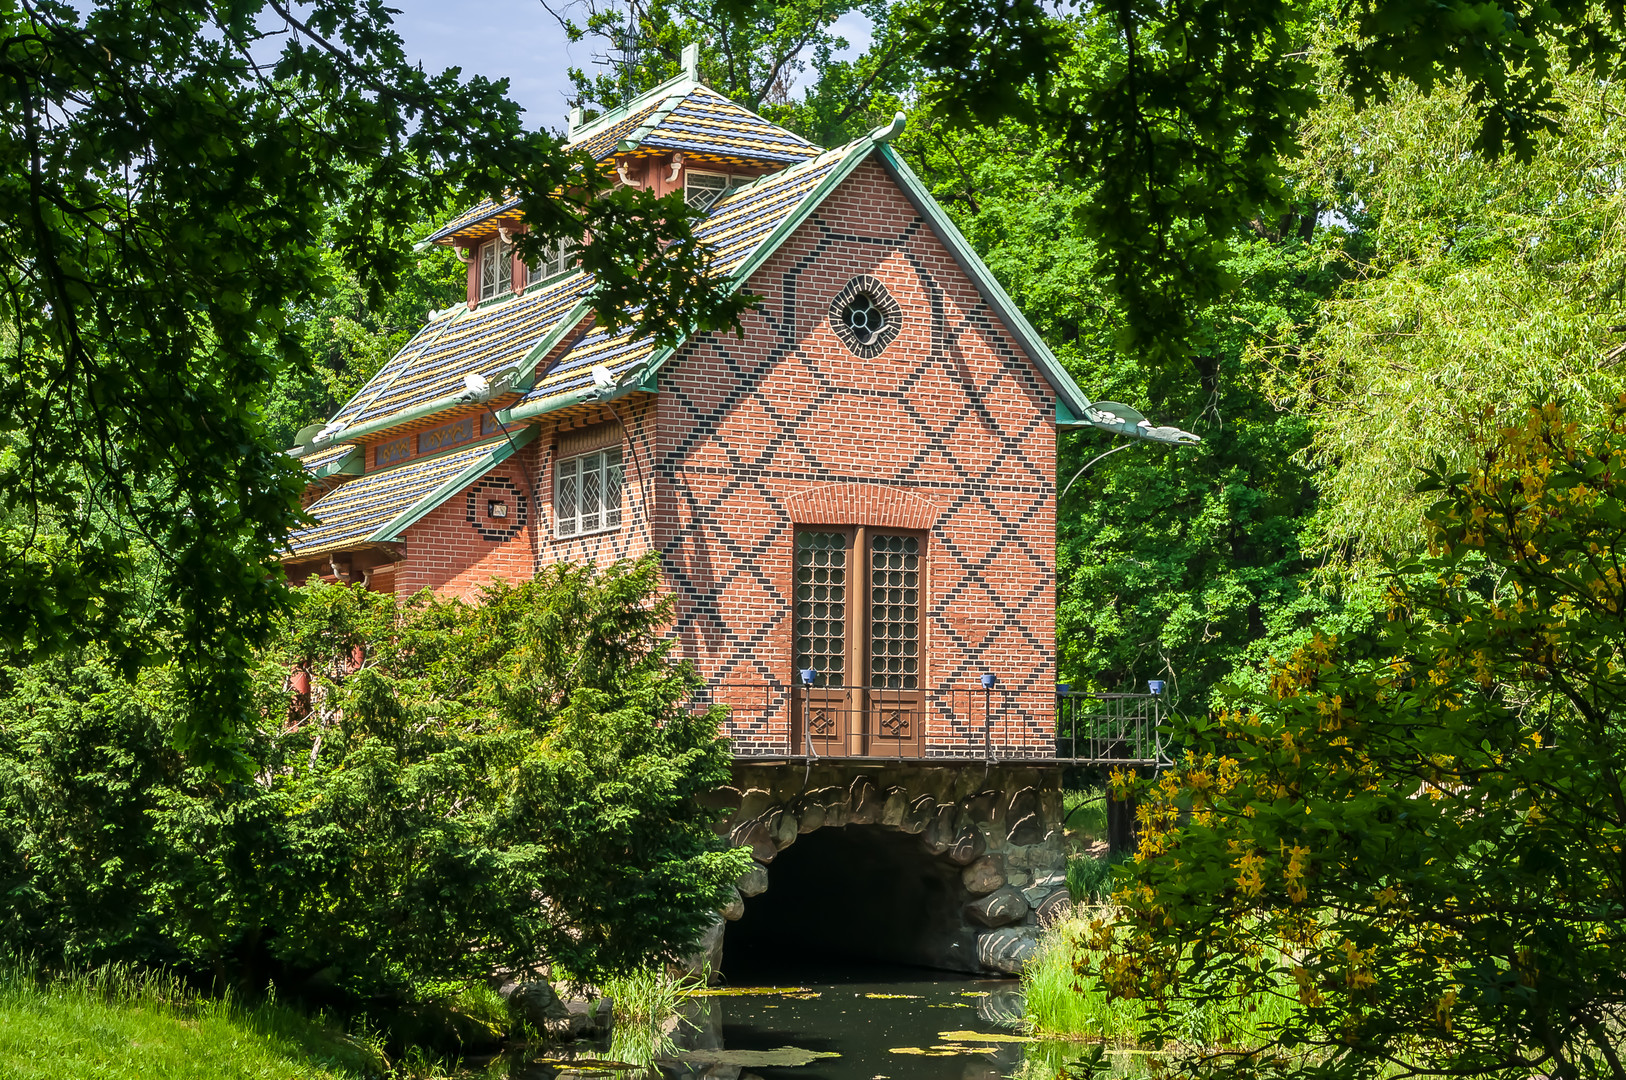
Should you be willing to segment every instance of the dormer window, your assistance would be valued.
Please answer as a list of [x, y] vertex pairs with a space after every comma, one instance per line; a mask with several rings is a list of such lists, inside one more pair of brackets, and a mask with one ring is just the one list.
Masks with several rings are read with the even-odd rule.
[[498, 238], [485, 242], [479, 249], [480, 297], [482, 301], [492, 299], [507, 291], [511, 291], [513, 267], [512, 246]]
[[534, 266], [528, 266], [526, 284], [531, 285], [562, 274], [573, 264], [574, 260], [567, 254], [570, 245], [568, 240], [561, 239], [544, 248], [544, 258]]
[[729, 188], [729, 177], [725, 174], [701, 172], [689, 170], [685, 174], [685, 200], [689, 206], [702, 210], [708, 210]]

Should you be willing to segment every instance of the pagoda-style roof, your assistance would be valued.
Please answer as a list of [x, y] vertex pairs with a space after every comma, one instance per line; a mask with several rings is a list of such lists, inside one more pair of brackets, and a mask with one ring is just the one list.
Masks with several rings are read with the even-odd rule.
[[[685, 70], [680, 75], [589, 121], [571, 124], [568, 147], [589, 153], [596, 161], [681, 153], [698, 163], [778, 167], [804, 162], [824, 153], [824, 149], [769, 121], [703, 84], [697, 75], [698, 52], [685, 51]], [[495, 231], [500, 219], [515, 216], [520, 200], [510, 199], [500, 201], [486, 200], [462, 213], [431, 234], [425, 242], [432, 243], [462, 235], [472, 239]]]

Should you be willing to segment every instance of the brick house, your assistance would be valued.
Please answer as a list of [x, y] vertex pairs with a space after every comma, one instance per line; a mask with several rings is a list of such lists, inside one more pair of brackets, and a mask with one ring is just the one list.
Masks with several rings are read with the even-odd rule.
[[[543, 267], [524, 266], [506, 243], [523, 226], [511, 205], [481, 204], [429, 238], [457, 249], [469, 266], [467, 302], [431, 316], [427, 325], [324, 428], [300, 433], [314, 525], [296, 534], [285, 563], [294, 581], [316, 574], [406, 596], [424, 588], [472, 598], [491, 578], [523, 579], [555, 560], [608, 561], [657, 549], [678, 605], [673, 634], [734, 713], [731, 734], [740, 755], [951, 757], [982, 754], [993, 739], [1009, 757], [1054, 754], [1056, 426], [1084, 423], [1136, 437], [1160, 437], [1131, 411], [1092, 406], [891, 146], [903, 119], [843, 146], [823, 150], [749, 112], [699, 83], [690, 52], [684, 74], [589, 124], [574, 115], [571, 137], [626, 183], [677, 191], [708, 214], [698, 233], [714, 248], [716, 272], [763, 299], [744, 319], [745, 336], [700, 334], [669, 350], [595, 330], [584, 297], [590, 281], [561, 250]], [[985, 674], [998, 686], [1000, 727], [993, 730]]]

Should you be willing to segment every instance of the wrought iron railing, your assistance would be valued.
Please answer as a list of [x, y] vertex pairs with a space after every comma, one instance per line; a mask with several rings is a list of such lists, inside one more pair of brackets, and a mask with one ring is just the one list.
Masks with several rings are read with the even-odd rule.
[[[726, 728], [737, 758], [809, 760], [858, 757], [912, 761], [983, 760], [994, 762], [1048, 761], [1084, 765], [1162, 766], [1169, 762], [1161, 695], [1028, 690], [973, 686], [911, 691], [865, 690], [860, 707], [848, 707], [828, 688], [794, 688], [778, 683], [713, 683], [693, 697], [695, 709], [722, 703], [731, 709]], [[835, 750], [815, 729], [818, 723], [853, 734], [862, 752], [853, 752], [845, 742]], [[904, 739], [895, 728], [897, 710], [903, 703], [911, 707], [920, 730]], [[815, 726], [800, 723], [801, 716], [816, 717]]]

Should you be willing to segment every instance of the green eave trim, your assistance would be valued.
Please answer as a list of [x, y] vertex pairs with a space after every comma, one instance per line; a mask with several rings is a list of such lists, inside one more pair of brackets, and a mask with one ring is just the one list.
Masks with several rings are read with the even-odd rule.
[[361, 475], [364, 468], [365, 453], [363, 448], [355, 447], [344, 456], [310, 471], [307, 475], [308, 480], [320, 480], [336, 475]]
[[391, 542], [399, 539], [402, 533], [458, 491], [510, 457], [515, 450], [529, 444], [536, 436], [537, 428], [527, 428], [496, 444], [488, 454], [478, 459], [467, 468], [410, 507], [378, 531], [366, 539], [367, 543]]
[[1090, 401], [952, 222], [908, 166], [884, 143], [879, 149], [879, 157], [891, 175], [925, 217], [936, 235], [976, 286], [1039, 368], [1058, 395], [1057, 408], [1059, 419], [1064, 408], [1072, 417], [1081, 417], [1090, 405]]

